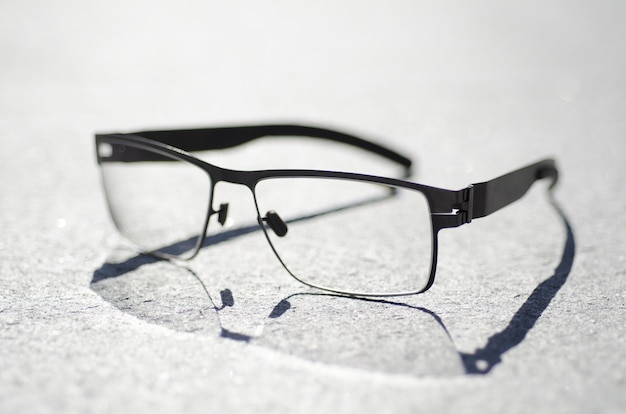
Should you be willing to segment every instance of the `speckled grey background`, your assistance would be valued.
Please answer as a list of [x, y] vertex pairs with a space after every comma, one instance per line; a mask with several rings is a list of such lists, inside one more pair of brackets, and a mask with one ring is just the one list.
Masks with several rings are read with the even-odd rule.
[[[626, 405], [625, 281], [626, 77], [624, 6], [621, 1], [486, 2], [344, 1], [292, 2], [41, 1], [2, 1], [0, 11], [0, 412], [512, 412], [623, 412]], [[417, 163], [416, 181], [452, 189], [485, 180], [545, 156], [557, 157], [562, 178], [555, 195], [563, 215], [551, 205], [541, 182], [517, 203], [492, 216], [441, 234], [438, 280], [425, 295], [384, 300], [362, 300], [320, 294], [293, 281], [277, 262], [258, 230], [210, 246], [194, 261], [181, 266], [140, 256], [118, 236], [107, 215], [94, 158], [93, 131], [292, 121], [334, 126], [377, 139], [410, 155]], [[309, 152], [296, 149], [262, 156], [247, 148], [231, 163], [238, 168], [314, 166]], [[316, 142], [311, 148], [326, 162], [342, 162], [334, 150]], [[232, 187], [232, 199], [248, 196]]]

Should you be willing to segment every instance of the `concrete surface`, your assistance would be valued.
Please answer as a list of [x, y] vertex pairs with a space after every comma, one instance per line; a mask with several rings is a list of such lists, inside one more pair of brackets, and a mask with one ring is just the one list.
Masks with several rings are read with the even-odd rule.
[[[623, 412], [626, 406], [625, 266], [626, 82], [624, 3], [617, 1], [496, 2], [330, 1], [299, 3], [275, 0], [265, 2], [9, 1], [0, 3], [0, 376], [0, 413], [53, 412]], [[563, 215], [549, 203], [544, 184], [538, 184], [521, 201], [492, 216], [441, 234], [439, 276], [432, 290], [420, 296], [382, 300], [365, 300], [326, 295], [298, 284], [279, 266], [259, 231], [208, 246], [195, 261], [180, 265], [139, 256], [116, 232], [107, 215], [94, 158], [93, 131], [235, 124], [286, 120], [334, 126], [376, 138], [409, 154], [418, 164], [417, 181], [456, 190], [549, 155], [557, 158], [562, 178], [555, 195]], [[288, 156], [259, 156], [245, 149], [236, 165], [282, 167], [289, 161], [307, 165], [311, 158], [296, 149]]]

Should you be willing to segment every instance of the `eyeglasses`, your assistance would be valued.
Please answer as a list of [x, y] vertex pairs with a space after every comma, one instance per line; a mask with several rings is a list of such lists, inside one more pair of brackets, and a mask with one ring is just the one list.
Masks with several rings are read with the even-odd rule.
[[[436, 270], [439, 230], [457, 227], [494, 212], [522, 197], [536, 180], [552, 178], [551, 189], [559, 177], [554, 160], [546, 159], [486, 182], [477, 183], [460, 190], [442, 189], [406, 181], [411, 171], [411, 160], [392, 150], [355, 136], [333, 130], [297, 125], [252, 126], [126, 133], [95, 134], [97, 157], [111, 217], [120, 232], [140, 246], [144, 252], [163, 258], [192, 259], [204, 245], [209, 226], [224, 225], [229, 217], [229, 203], [214, 204], [217, 183], [229, 183], [245, 186], [251, 191], [257, 214], [256, 220], [281, 264], [295, 279], [309, 286], [337, 293], [362, 296], [395, 296], [415, 294], [428, 290], [433, 284]], [[270, 136], [319, 138], [346, 144], [377, 155], [403, 167], [404, 175], [401, 179], [346, 172], [296, 169], [244, 171], [222, 168], [202, 160], [191, 153], [236, 147], [257, 139]]]

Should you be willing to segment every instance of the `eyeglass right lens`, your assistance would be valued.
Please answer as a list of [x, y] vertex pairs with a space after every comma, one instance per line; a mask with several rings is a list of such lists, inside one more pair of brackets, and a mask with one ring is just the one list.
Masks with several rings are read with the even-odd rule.
[[[268, 211], [263, 220], [267, 225], [266, 234], [278, 258], [293, 276], [303, 282], [318, 287], [347, 293], [376, 294], [387, 294], [416, 292], [425, 287], [429, 280], [432, 252], [432, 234], [429, 205], [425, 196], [419, 191], [398, 187], [391, 187], [364, 181], [316, 178], [275, 178], [263, 180], [257, 184], [255, 195], [260, 215]], [[288, 231], [276, 233], [271, 222], [273, 215], [279, 216]]]
[[144, 250], [171, 256], [184, 258], [192, 255], [196, 252], [200, 237], [204, 232], [207, 213], [211, 195], [211, 180], [206, 172], [193, 164], [137, 146], [106, 143], [98, 148], [100, 159], [103, 182], [111, 215], [120, 232], [141, 246]]

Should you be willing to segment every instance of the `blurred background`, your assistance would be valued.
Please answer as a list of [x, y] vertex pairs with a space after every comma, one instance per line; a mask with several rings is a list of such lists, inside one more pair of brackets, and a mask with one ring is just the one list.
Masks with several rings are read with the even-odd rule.
[[155, 124], [212, 123], [271, 117], [308, 118], [379, 129], [416, 127], [412, 135], [423, 135], [426, 125], [441, 117], [442, 105], [451, 110], [467, 100], [484, 109], [482, 119], [448, 119], [447, 128], [469, 125], [475, 139], [486, 132], [477, 125], [516, 111], [516, 103], [531, 98], [569, 102], [601, 95], [623, 87], [621, 73], [614, 69], [625, 61], [620, 20], [624, 6], [620, 1], [514, 2], [481, 1], [471, 5], [461, 1], [437, 3], [394, 0], [384, 4], [368, 1], [323, 1], [312, 3], [272, 0], [263, 2], [165, 1], [116, 1], [102, 2], [62, 0], [55, 2], [32, 1], [2, 1], [0, 50], [2, 54], [2, 114], [26, 117], [63, 114], [79, 125], [94, 123], [99, 127]]
[[[590, 145], [601, 133], [609, 145], [622, 145], [602, 127], [624, 101], [623, 29], [619, 23], [625, 7], [621, 1], [477, 2], [450, 1], [442, 3], [396, 0], [384, 3], [369, 1], [290, 2], [286, 1], [112, 1], [104, 2], [63, 0], [54, 2], [6, 0], [0, 6], [0, 122], [53, 123], [64, 127], [66, 137], [56, 145], [90, 141], [93, 131], [223, 124], [275, 120], [303, 121], [340, 126], [396, 142], [419, 157], [425, 167], [421, 172], [434, 171], [443, 184], [453, 184], [436, 167], [449, 160], [462, 161], [461, 171], [472, 170], [480, 157], [509, 165], [517, 149], [530, 146], [537, 154], [568, 150], [562, 146], [589, 146], [588, 156], [602, 156]], [[581, 132], [580, 117], [597, 120]]]

